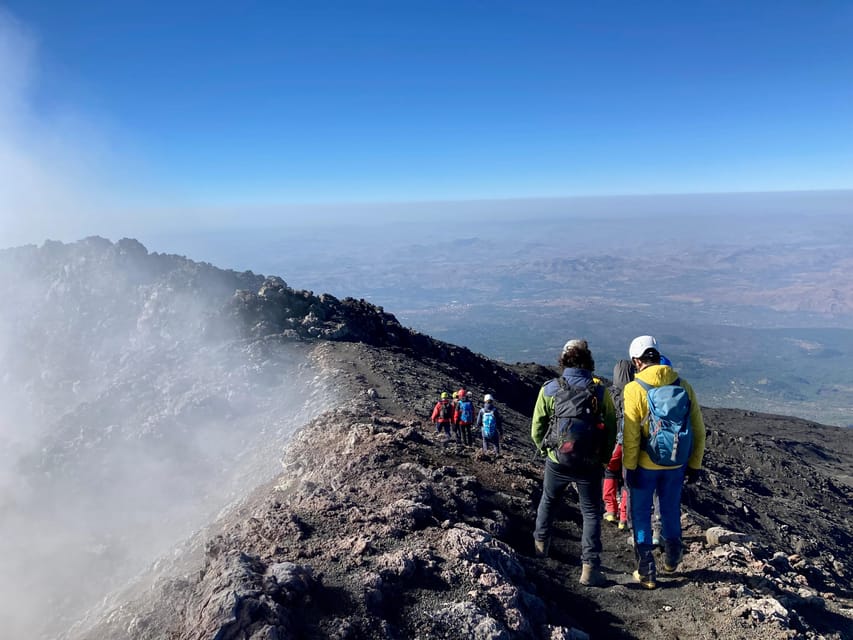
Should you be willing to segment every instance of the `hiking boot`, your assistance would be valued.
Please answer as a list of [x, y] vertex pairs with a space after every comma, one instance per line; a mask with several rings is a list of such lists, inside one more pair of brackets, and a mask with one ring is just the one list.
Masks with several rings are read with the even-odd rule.
[[643, 588], [651, 590], [656, 588], [656, 582], [653, 576], [644, 576], [640, 574], [639, 570], [635, 570], [633, 574], [634, 580], [640, 584]]
[[683, 558], [683, 547], [680, 540], [672, 542], [665, 540], [664, 542], [665, 550], [663, 564], [663, 570], [668, 573], [672, 573], [676, 571]]
[[582, 573], [579, 580], [579, 584], [586, 586], [593, 586], [595, 587], [602, 586], [606, 583], [606, 579], [602, 572], [597, 568], [589, 564], [582, 564]]
[[604, 514], [604, 520], [607, 522], [611, 523], [615, 523], [617, 520], [617, 515], [613, 513], [608, 512]]
[[663, 571], [667, 573], [673, 573], [677, 570], [679, 562], [671, 563], [668, 559], [664, 559], [662, 566]]
[[628, 526], [628, 522], [626, 521], [620, 521], [618, 524], [618, 530], [622, 531], [627, 530]]
[[535, 553], [536, 557], [541, 558], [547, 558], [550, 546], [550, 537], [545, 540], [534, 539], [534, 543]]

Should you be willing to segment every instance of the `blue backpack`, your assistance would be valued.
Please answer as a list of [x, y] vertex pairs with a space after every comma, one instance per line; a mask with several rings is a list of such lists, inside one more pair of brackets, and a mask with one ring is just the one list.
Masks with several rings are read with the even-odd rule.
[[659, 387], [652, 386], [638, 379], [634, 380], [646, 390], [649, 409], [649, 437], [643, 440], [643, 446], [653, 463], [663, 466], [677, 466], [686, 464], [691, 454], [693, 438], [692, 428], [690, 420], [691, 403], [687, 391], [680, 383], [680, 379], [676, 379], [673, 383]]
[[482, 429], [483, 435], [486, 439], [492, 439], [496, 437], [497, 433], [497, 426], [495, 417], [493, 411], [483, 411]]
[[473, 421], [473, 403], [467, 400], [463, 400], [458, 403], [459, 417], [460, 423], [471, 424]]

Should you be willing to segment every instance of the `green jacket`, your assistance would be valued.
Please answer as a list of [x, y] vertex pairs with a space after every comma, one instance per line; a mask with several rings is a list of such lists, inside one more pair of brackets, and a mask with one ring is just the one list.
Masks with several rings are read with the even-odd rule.
[[[544, 384], [540, 391], [534, 409], [531, 428], [531, 437], [539, 452], [546, 453], [543, 442], [549, 429], [551, 418], [554, 414], [554, 397], [559, 389], [559, 383], [556, 378]], [[603, 388], [603, 405], [602, 416], [605, 427], [607, 439], [605, 446], [602, 450], [601, 459], [602, 464], [606, 465], [609, 461], [616, 442], [617, 426], [615, 407], [611, 396], [607, 388]], [[563, 371], [563, 376], [570, 385], [576, 385], [587, 384], [591, 380], [603, 387], [600, 381], [584, 370], [568, 368]], [[558, 463], [554, 450], [547, 450], [547, 455], [553, 462]]]

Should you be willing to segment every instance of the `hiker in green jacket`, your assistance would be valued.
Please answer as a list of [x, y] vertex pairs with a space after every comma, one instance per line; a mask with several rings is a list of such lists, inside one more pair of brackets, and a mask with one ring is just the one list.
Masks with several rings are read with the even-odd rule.
[[601, 587], [606, 581], [600, 569], [602, 482], [604, 468], [608, 462], [616, 440], [616, 419], [614, 405], [608, 389], [593, 380], [594, 361], [586, 340], [572, 339], [565, 344], [559, 359], [563, 372], [560, 377], [547, 382], [540, 390], [533, 413], [531, 436], [538, 450], [546, 455], [542, 494], [538, 509], [534, 534], [534, 545], [537, 557], [548, 556], [551, 537], [551, 528], [555, 505], [570, 484], [574, 483], [577, 489], [583, 522], [580, 584]]

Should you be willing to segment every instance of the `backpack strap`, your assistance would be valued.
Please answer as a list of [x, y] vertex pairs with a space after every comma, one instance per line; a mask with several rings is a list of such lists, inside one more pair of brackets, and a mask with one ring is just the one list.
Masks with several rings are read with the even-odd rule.
[[[552, 411], [549, 417], [548, 428], [542, 441], [543, 445], [549, 440], [556, 424], [557, 419], [556, 412]], [[560, 390], [565, 390], [568, 385], [564, 377], [561, 374], [556, 380]], [[550, 384], [550, 380], [546, 385]]]
[[[655, 387], [635, 377], [634, 380], [636, 382], [644, 389], [647, 394]], [[651, 407], [648, 405], [646, 416], [640, 421], [641, 426], [646, 423], [650, 423], [651, 415]], [[641, 428], [641, 447], [644, 451], [647, 446], [649, 438], [648, 436], [644, 435]], [[650, 405], [650, 401], [646, 403]]]
[[[634, 380], [635, 381], [648, 392], [653, 388], [658, 388], [643, 381], [636, 377]], [[664, 385], [662, 386], [669, 386], [669, 385], [676, 386], [681, 386], [680, 377], [668, 385]]]
[[599, 413], [602, 413], [603, 409], [603, 401], [605, 388], [603, 384], [599, 383], [592, 383], [595, 387], [595, 394], [598, 402], [599, 408]]

